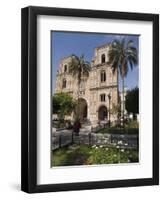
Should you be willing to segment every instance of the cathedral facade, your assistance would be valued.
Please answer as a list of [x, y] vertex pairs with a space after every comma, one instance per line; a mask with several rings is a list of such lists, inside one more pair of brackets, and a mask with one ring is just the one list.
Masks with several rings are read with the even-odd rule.
[[[57, 72], [56, 78], [56, 82], [55, 93], [66, 92], [73, 96], [76, 100], [79, 96], [79, 111], [81, 120], [89, 120], [92, 125], [96, 124], [100, 121], [108, 122], [109, 120], [113, 123], [117, 119], [117, 115], [113, 111], [113, 107], [118, 105], [118, 74], [116, 70], [113, 74], [112, 67], [108, 64], [109, 58], [108, 53], [110, 48], [111, 48], [110, 44], [106, 44], [95, 48], [94, 56], [91, 65], [91, 69], [88, 77], [82, 77], [79, 89], [78, 86], [78, 81], [69, 71], [69, 64], [71, 61], [71, 56], [65, 58], [61, 60], [59, 68]], [[66, 117], [73, 120], [74, 116], [73, 113], [71, 116]]]

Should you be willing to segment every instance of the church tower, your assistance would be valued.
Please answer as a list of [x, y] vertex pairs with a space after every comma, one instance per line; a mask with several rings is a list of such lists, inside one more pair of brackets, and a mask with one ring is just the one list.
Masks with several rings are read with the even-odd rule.
[[[118, 75], [117, 71], [113, 72], [111, 67], [108, 62], [109, 62], [109, 58], [108, 53], [111, 46], [110, 44], [106, 44], [95, 48], [94, 56], [91, 65], [91, 70], [88, 78], [83, 78], [79, 90], [80, 116], [81, 120], [87, 119], [94, 125], [101, 121], [106, 122], [110, 121], [114, 121], [118, 118], [111, 113], [113, 106], [118, 104]], [[69, 72], [69, 64], [71, 61], [71, 55], [61, 60], [59, 68], [56, 79], [56, 88], [55, 92], [57, 93], [62, 92], [66, 92], [70, 94], [75, 98], [77, 98], [78, 89], [77, 84], [77, 80]], [[73, 117], [71, 115], [71, 120]]]

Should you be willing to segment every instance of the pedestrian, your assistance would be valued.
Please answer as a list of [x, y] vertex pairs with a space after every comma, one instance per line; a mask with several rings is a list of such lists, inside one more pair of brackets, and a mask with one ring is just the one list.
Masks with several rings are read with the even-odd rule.
[[74, 122], [74, 125], [73, 129], [75, 133], [75, 135], [77, 135], [78, 137], [81, 126], [81, 124], [79, 119], [78, 119]]

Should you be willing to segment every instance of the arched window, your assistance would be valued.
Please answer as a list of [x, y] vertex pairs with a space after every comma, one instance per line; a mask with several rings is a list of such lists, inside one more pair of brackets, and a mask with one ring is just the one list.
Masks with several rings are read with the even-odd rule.
[[105, 82], [106, 80], [106, 73], [107, 72], [103, 71], [101, 73], [101, 82]]
[[100, 100], [101, 102], [105, 102], [106, 101], [105, 98], [105, 94], [101, 94], [100, 96]]
[[63, 79], [62, 86], [62, 88], [66, 88], [66, 79]]
[[64, 65], [64, 72], [67, 72], [67, 65]]
[[101, 57], [101, 63], [105, 63], [105, 54], [102, 54]]

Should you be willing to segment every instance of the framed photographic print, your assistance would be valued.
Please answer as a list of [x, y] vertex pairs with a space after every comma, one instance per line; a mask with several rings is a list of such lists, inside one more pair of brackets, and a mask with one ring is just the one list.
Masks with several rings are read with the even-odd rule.
[[107, 188], [152, 185], [159, 185], [159, 16], [155, 14], [132, 13], [90, 10], [40, 7], [31, 6], [22, 9], [22, 125], [22, 175], [22, 190], [29, 193], [59, 191]]

